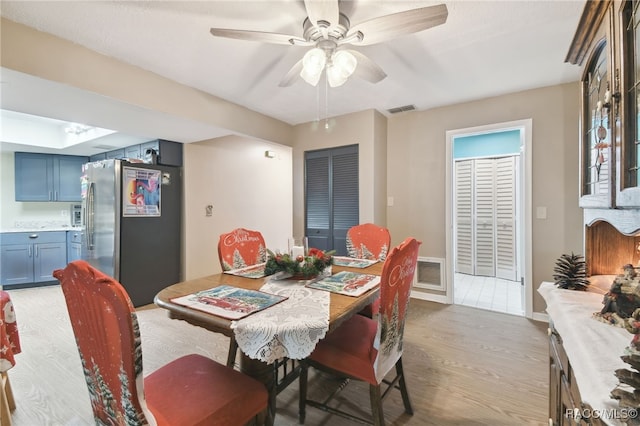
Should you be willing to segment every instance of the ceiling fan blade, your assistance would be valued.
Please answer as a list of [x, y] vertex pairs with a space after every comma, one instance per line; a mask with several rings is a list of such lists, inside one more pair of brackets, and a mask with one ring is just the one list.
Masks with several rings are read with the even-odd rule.
[[358, 64], [354, 72], [354, 76], [363, 79], [372, 83], [377, 83], [382, 80], [387, 76], [380, 66], [379, 66], [374, 62], [366, 56], [360, 52], [355, 50], [346, 50], [350, 53], [355, 56]]
[[293, 66], [282, 79], [279, 84], [280, 87], [287, 87], [292, 85], [297, 79], [300, 75], [300, 73], [303, 67], [302, 63], [302, 59], [297, 62]]
[[301, 37], [291, 35], [275, 33], [255, 31], [215, 28], [211, 28], [210, 31], [213, 36], [220, 37], [244, 40], [270, 43], [274, 44], [293, 45], [312, 45]]
[[362, 32], [363, 38], [361, 42], [353, 42], [359, 45], [369, 45], [382, 42], [398, 36], [419, 32], [446, 22], [448, 14], [447, 6], [444, 4], [415, 9], [379, 17], [352, 26], [347, 35], [347, 37], [358, 32]]
[[337, 25], [339, 22], [339, 11], [338, 0], [305, 0], [304, 2], [308, 17], [313, 26], [319, 27], [323, 27], [317, 23], [323, 21], [327, 23], [326, 27]]

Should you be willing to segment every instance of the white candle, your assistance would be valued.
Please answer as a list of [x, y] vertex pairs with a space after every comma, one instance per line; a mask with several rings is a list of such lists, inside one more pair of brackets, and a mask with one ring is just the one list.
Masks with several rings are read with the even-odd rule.
[[611, 93], [608, 89], [605, 93], [604, 98], [604, 103], [606, 104], [610, 102]]
[[292, 248], [292, 252], [291, 254], [293, 258], [297, 258], [299, 256], [304, 256], [304, 247], [302, 246], [293, 246]]

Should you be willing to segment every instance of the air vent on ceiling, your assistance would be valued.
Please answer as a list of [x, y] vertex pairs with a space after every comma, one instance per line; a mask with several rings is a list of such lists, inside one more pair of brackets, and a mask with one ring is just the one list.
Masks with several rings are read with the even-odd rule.
[[387, 110], [390, 114], [394, 114], [402, 112], [411, 111], [416, 109], [414, 105], [406, 105], [404, 106], [392, 108]]
[[106, 150], [110, 150], [118, 148], [117, 146], [103, 145], [97, 145], [92, 147], [92, 148], [97, 149]]

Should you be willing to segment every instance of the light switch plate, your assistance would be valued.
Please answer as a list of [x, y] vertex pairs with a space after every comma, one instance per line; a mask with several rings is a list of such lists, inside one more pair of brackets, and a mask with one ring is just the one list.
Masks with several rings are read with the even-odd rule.
[[536, 208], [536, 218], [539, 219], [546, 219], [547, 217], [547, 208], [542, 206]]

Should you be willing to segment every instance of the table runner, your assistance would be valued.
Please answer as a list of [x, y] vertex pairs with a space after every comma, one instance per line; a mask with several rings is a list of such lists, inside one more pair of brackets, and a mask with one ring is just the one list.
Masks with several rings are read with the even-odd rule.
[[314, 349], [318, 341], [323, 338], [328, 330], [330, 311], [330, 293], [305, 287], [304, 282], [298, 283], [285, 280], [281, 281], [267, 281], [259, 290], [288, 297], [284, 302], [231, 323], [239, 348], [249, 357], [270, 364], [281, 358], [298, 359], [303, 359], [309, 356]]
[[21, 352], [16, 317], [12, 303], [8, 292], [0, 290], [0, 372], [5, 372], [15, 365], [14, 355]]

